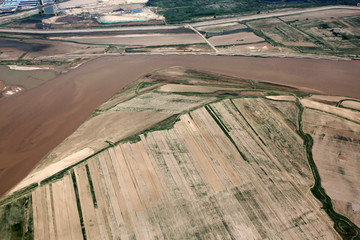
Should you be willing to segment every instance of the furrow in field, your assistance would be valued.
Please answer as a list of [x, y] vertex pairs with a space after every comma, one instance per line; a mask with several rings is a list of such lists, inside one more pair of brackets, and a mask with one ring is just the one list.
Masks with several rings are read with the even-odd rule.
[[156, 204], [159, 199], [159, 193], [161, 190], [161, 186], [159, 182], [159, 181], [149, 157], [145, 149], [144, 144], [142, 141], [138, 142], [138, 143], [130, 145], [135, 159], [141, 175], [143, 179], [148, 192], [150, 196], [150, 201], [155, 204]]
[[[305, 207], [305, 210], [299, 209], [291, 209], [293, 216], [282, 216], [287, 212], [286, 209], [293, 204], [302, 208], [302, 206], [308, 206], [308, 199], [301, 194], [298, 193], [299, 189], [294, 189], [292, 183], [288, 186], [291, 191], [286, 194], [289, 199], [288, 205], [284, 202], [277, 200], [277, 196], [273, 195], [271, 191], [268, 189], [272, 182], [276, 188], [278, 184], [282, 182], [288, 182], [288, 179], [281, 174], [278, 167], [269, 156], [273, 157], [269, 150], [265, 148], [267, 152], [263, 152], [263, 143], [258, 139], [253, 131], [241, 117], [236, 115], [237, 114], [231, 107], [226, 107], [226, 103], [222, 102], [211, 105], [215, 112], [219, 113], [221, 121], [230, 129], [230, 134], [239, 147], [247, 154], [249, 150], [258, 152], [253, 156], [257, 156], [257, 160], [253, 161], [254, 157], [250, 157], [251, 168], [255, 169], [249, 172], [254, 172], [249, 177], [257, 189], [258, 194], [263, 195], [259, 198], [269, 206], [272, 212], [269, 216], [276, 217], [281, 222], [283, 222], [283, 227], [277, 228], [281, 230], [285, 226], [294, 228], [294, 232], [288, 233], [297, 238], [304, 238], [308, 237], [301, 230], [297, 228], [292, 220], [297, 216], [301, 216], [305, 213], [302, 211], [313, 211], [313, 209], [309, 207]], [[323, 221], [323, 217], [320, 212], [317, 212], [315, 220], [319, 223], [321, 229], [326, 232], [329, 226]], [[301, 200], [301, 203], [295, 204], [297, 200]], [[334, 237], [333, 233], [330, 232], [330, 236]], [[246, 138], [247, 142], [241, 140]], [[245, 145], [245, 149], [240, 147]], [[308, 226], [304, 226], [305, 230]], [[259, 156], [263, 156], [260, 159]]]
[[113, 148], [108, 149], [108, 150], [110, 157], [111, 162], [107, 164], [113, 167], [109, 169], [111, 174], [111, 178], [117, 198], [117, 202], [119, 206], [124, 223], [128, 234], [134, 234], [133, 222], [132, 221], [130, 216], [129, 211], [124, 194], [124, 190], [125, 186], [121, 186], [120, 182], [117, 176], [122, 173], [117, 171], [119, 171], [119, 167], [117, 161], [118, 161], [116, 153], [114, 148]]
[[95, 210], [97, 220], [99, 224], [99, 229], [101, 234], [103, 234], [102, 237], [106, 239], [112, 239], [113, 237], [109, 219], [108, 217], [110, 214], [109, 206], [107, 198], [103, 185], [100, 174], [100, 170], [97, 163], [98, 157], [94, 157], [88, 161], [89, 170], [93, 183], [94, 190], [97, 202], [98, 209], [97, 207]]
[[110, 214], [108, 217], [111, 222], [111, 225], [114, 239], [115, 238], [120, 238], [121, 236], [121, 229], [123, 226], [123, 222], [120, 209], [117, 200], [115, 191], [112, 183], [108, 165], [107, 166], [107, 161], [108, 163], [110, 157], [106, 151], [104, 151], [98, 155], [98, 160], [99, 166], [102, 172], [103, 187], [106, 193], [107, 200], [109, 205]]
[[[302, 141], [297, 134], [281, 121], [281, 117], [275, 115], [274, 111], [272, 111], [270, 106], [266, 102], [266, 100], [256, 99], [235, 99], [233, 102], [236, 107], [246, 119], [246, 120], [256, 132], [256, 133], [262, 140], [267, 149], [268, 149], [276, 156], [278, 160], [295, 181], [301, 188], [303, 190], [307, 190], [312, 185], [314, 181], [305, 156], [305, 152]], [[238, 117], [239, 121], [242, 117]], [[251, 109], [257, 109], [254, 111]]]
[[[237, 159], [241, 158], [238, 152], [232, 151], [233, 155], [227, 156], [222, 152], [220, 147], [215, 140], [213, 136], [215, 133], [224, 137], [226, 137], [216, 125], [213, 121], [211, 122], [209, 121], [205, 122], [200, 119], [197, 113], [198, 112], [206, 113], [204, 112], [206, 111], [202, 108], [203, 109], [193, 112], [192, 117], [193, 115], [193, 121], [188, 115], [184, 115], [184, 119], [191, 122], [196, 125], [198, 132], [205, 143], [208, 147], [208, 149], [211, 153], [214, 159], [216, 159], [218, 163], [223, 170], [225, 174], [232, 184], [233, 185], [240, 185], [243, 181], [240, 176], [236, 168], [231, 161], [233, 159], [237, 158]], [[232, 149], [234, 148], [232, 145]]]
[[186, 147], [189, 151], [194, 161], [198, 163], [205, 177], [206, 181], [212, 188], [214, 192], [220, 191], [226, 189], [216, 172], [214, 168], [213, 163], [211, 159], [206, 150], [194, 133], [191, 128], [190, 124], [182, 119], [175, 127], [183, 139], [186, 144]]
[[46, 199], [43, 199], [44, 193], [46, 194], [46, 187], [38, 187], [32, 194], [34, 221], [34, 238], [37, 239], [44, 239], [44, 240], [49, 238], [48, 225], [49, 223], [47, 217], [47, 206]]
[[91, 240], [92, 239], [96, 239], [100, 236], [100, 232], [99, 228], [101, 224], [98, 222], [92, 197], [89, 183], [84, 163], [74, 168], [74, 170], [79, 191], [79, 198], [81, 203], [84, 225], [86, 233], [87, 239]]
[[[119, 194], [119, 202], [122, 213], [129, 235], [137, 238], [141, 237], [141, 234], [136, 226], [138, 222], [136, 213], [134, 205], [137, 204], [141, 204], [136, 194], [136, 190], [135, 190], [131, 181], [128, 170], [125, 163], [125, 159], [123, 154], [123, 150], [120, 146], [116, 146], [109, 151], [114, 169], [117, 180], [120, 188], [121, 194]], [[122, 196], [123, 200], [120, 199]], [[112, 154], [112, 150], [114, 151]], [[115, 154], [113, 157], [113, 153]]]
[[76, 203], [75, 193], [72, 180], [70, 175], [66, 175], [63, 179], [52, 184], [53, 197], [54, 203], [54, 208], [56, 227], [58, 239], [71, 239], [75, 240], [79, 239], [83, 239], [80, 223], [79, 214]]

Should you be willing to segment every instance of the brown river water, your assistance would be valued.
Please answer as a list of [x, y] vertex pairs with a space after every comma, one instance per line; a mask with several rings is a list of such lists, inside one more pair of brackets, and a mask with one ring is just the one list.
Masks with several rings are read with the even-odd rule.
[[303, 59], [231, 57], [224, 56], [128, 56], [99, 58], [28, 91], [0, 102], [0, 197], [20, 181], [54, 148], [79, 127], [91, 114], [97, 107], [130, 82], [147, 73], [154, 70], [172, 66], [183, 66], [201, 70], [255, 80], [268, 81], [281, 84], [314, 89], [322, 91], [326, 93], [360, 98], [360, 61], [338, 61]]

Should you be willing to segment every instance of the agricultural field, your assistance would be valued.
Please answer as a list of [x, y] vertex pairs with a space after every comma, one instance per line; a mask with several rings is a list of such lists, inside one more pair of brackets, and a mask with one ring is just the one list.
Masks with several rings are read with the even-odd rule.
[[[358, 154], [360, 128], [357, 120], [345, 120], [341, 114], [359, 114], [356, 110], [340, 107], [348, 98], [316, 95], [294, 88], [198, 71], [182, 67], [173, 67], [148, 73], [129, 85], [127, 90], [117, 93], [97, 109], [89, 119], [40, 163], [27, 178], [0, 200], [1, 236], [5, 239], [81, 239], [311, 239], [337, 239], [349, 236], [359, 237], [359, 229], [356, 225], [359, 220], [359, 192], [356, 187], [359, 167]], [[313, 136], [314, 145], [309, 147], [308, 132]], [[4, 221], [6, 216], [11, 216], [11, 221]]]
[[[358, 186], [360, 169], [358, 161], [359, 157], [360, 135], [359, 119], [349, 119], [347, 115], [341, 112], [335, 113], [318, 109], [309, 108], [304, 111], [303, 122], [305, 132], [310, 133], [314, 140], [313, 155], [321, 176], [323, 186], [332, 200], [334, 205], [335, 210], [347, 217], [356, 224], [360, 226], [360, 201], [360, 190]], [[349, 112], [353, 112], [353, 110], [343, 109]]]
[[317, 13], [306, 13], [297, 15], [251, 21], [247, 22], [247, 26], [253, 30], [258, 36], [262, 37], [274, 46], [285, 47], [291, 49], [296, 52], [305, 54], [322, 55], [328, 55], [351, 58], [358, 59], [360, 55], [359, 43], [360, 35], [360, 26], [359, 22], [360, 10], [328, 10]]

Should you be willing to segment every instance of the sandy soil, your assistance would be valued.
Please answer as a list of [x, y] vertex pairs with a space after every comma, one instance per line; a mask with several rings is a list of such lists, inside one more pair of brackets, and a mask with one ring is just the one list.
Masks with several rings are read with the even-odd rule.
[[360, 112], [355, 112], [351, 110], [337, 107], [315, 101], [313, 101], [308, 99], [304, 99], [300, 102], [306, 107], [312, 108], [316, 109], [344, 117], [344, 118], [351, 119], [359, 123], [360, 123]]
[[201, 43], [206, 42], [200, 37], [196, 33], [192, 34], [147, 34], [125, 35], [101, 36], [72, 37], [51, 38], [54, 39], [58, 39], [67, 40], [85, 43], [107, 44], [132, 45], [154, 46], [161, 45], [171, 45]]
[[314, 140], [313, 152], [313, 156], [321, 177], [322, 185], [334, 203], [335, 210], [346, 216], [352, 221], [359, 226], [360, 222], [360, 193], [359, 180], [360, 164], [359, 159], [360, 155], [359, 150], [360, 140], [360, 125], [325, 113], [308, 109], [304, 111], [303, 121], [304, 131], [311, 134]]
[[224, 24], [220, 24], [207, 26], [199, 27], [196, 29], [200, 31], [211, 32], [220, 32], [229, 31], [237, 29], [247, 28], [247, 26], [243, 24], [237, 23], [226, 23]]
[[42, 70], [45, 68], [40, 67], [36, 67], [24, 66], [12, 65], [8, 65], [8, 67], [12, 70], [30, 71], [35, 70]]
[[356, 101], [351, 101], [351, 100], [349, 101], [343, 101], [341, 104], [342, 106], [358, 110], [360, 110], [360, 102]]
[[309, 19], [329, 18], [331, 17], [335, 18], [336, 17], [349, 16], [356, 15], [360, 14], [360, 9], [358, 10], [339, 9], [335, 9], [331, 10], [321, 11], [316, 12], [299, 14], [300, 15], [294, 15], [282, 17], [279, 18], [285, 21], [304, 20], [308, 18]]
[[340, 96], [336, 96], [320, 95], [312, 95], [309, 99], [314, 101], [325, 102], [331, 102], [335, 104], [336, 103], [341, 100], [345, 98], [346, 97]]
[[284, 45], [289, 46], [299, 46], [310, 47], [314, 47], [317, 45], [312, 42], [282, 42]]
[[[185, 66], [201, 70], [241, 77], [245, 78], [313, 88], [330, 93], [355, 97], [359, 97], [359, 88], [360, 62], [355, 62], [300, 59], [276, 59], [206, 56], [127, 56], [125, 57], [110, 57], [97, 59], [38, 87], [24, 93], [0, 102], [0, 111], [3, 117], [0, 118], [0, 157], [1, 161], [0, 170], [0, 182], [5, 184], [0, 184], [0, 195], [4, 194], [22, 179], [55, 147], [74, 131], [85, 121], [94, 110], [98, 106], [120, 89], [140, 76], [153, 70], [173, 66]], [[340, 77], [342, 81], [338, 81]]]
[[206, 93], [218, 91], [223, 90], [228, 90], [233, 91], [240, 90], [237, 88], [222, 88], [218, 87], [200, 86], [187, 85], [173, 84], [167, 84], [165, 85], [160, 87], [158, 90], [164, 92], [195, 92]]
[[114, 23], [119, 22], [134, 21], [153, 20], [162, 20], [166, 19], [164, 17], [154, 13], [148, 8], [143, 8], [141, 12], [131, 13], [130, 14], [106, 15], [101, 17], [101, 21], [105, 23]]
[[218, 46], [228, 45], [243, 44], [252, 43], [257, 42], [264, 41], [264, 39], [258, 36], [251, 32], [241, 32], [243, 33], [239, 33], [224, 35], [212, 37], [208, 39], [213, 45]]
[[294, 101], [296, 100], [294, 96], [267, 96], [266, 98], [274, 100], [290, 101]]
[[30, 71], [22, 71], [12, 70], [7, 66], [4, 65], [0, 66], [0, 80], [4, 82], [7, 85], [16, 85], [24, 87], [26, 89], [30, 89], [34, 87], [38, 86], [47, 81], [55, 78], [56, 76], [55, 72], [50, 70], [39, 70], [41, 69]]
[[275, 47], [269, 44], [269, 43], [264, 42], [262, 43], [254, 43], [252, 44], [250, 43], [246, 45], [240, 45], [230, 46], [232, 45], [222, 48], [218, 48], [221, 52], [240, 53], [263, 53], [282, 54], [286, 54], [290, 55], [295, 53], [294, 51], [285, 47]]
[[38, 51], [32, 51], [26, 54], [24, 58], [25, 59], [33, 59], [37, 57], [48, 56], [56, 55], [61, 54], [65, 55], [82, 54], [90, 54], [103, 53], [107, 46], [85, 45], [80, 45], [75, 43], [63, 42], [58, 42], [52, 43], [49, 41], [41, 41], [44, 43], [49, 44], [49, 45], [46, 49]]

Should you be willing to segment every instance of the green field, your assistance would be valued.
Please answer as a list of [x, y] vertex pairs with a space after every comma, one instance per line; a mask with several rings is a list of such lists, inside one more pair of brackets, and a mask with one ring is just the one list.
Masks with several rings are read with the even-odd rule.
[[167, 23], [174, 23], [203, 17], [216, 17], [224, 15], [234, 15], [246, 13], [259, 13], [262, 11], [281, 8], [304, 7], [308, 7], [330, 5], [356, 5], [358, 1], [354, 0], [325, 0], [321, 1], [313, 0], [301, 1], [273, 0], [224, 0], [220, 1], [200, 0], [176, 0], [172, 1], [162, 0], [150, 0], [147, 4], [148, 6], [159, 7], [159, 13], [165, 16]]

